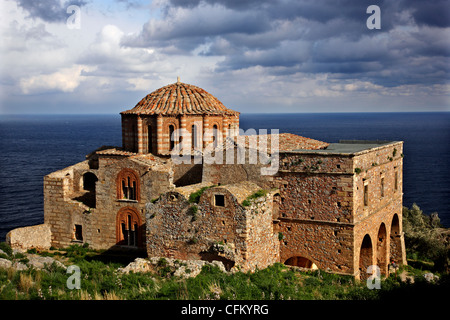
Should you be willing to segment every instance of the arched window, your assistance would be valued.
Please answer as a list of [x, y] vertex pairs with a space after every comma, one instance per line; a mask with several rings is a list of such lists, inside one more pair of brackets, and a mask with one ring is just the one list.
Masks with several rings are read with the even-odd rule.
[[148, 143], [148, 153], [153, 153], [153, 137], [152, 126], [150, 125], [148, 125], [147, 135]]
[[172, 151], [174, 149], [175, 143], [175, 138], [174, 133], [175, 129], [174, 125], [169, 125], [169, 139], [170, 143], [169, 147], [169, 151]]
[[213, 147], [216, 148], [217, 148], [218, 144], [219, 134], [218, 127], [215, 123], [215, 125], [213, 125], [213, 140], [214, 138]]
[[197, 139], [197, 127], [196, 125], [192, 125], [191, 132], [191, 144], [193, 149], [197, 149], [197, 142], [198, 144]]
[[142, 235], [143, 235], [142, 231], [143, 227], [140, 216], [136, 210], [130, 207], [126, 207], [119, 210], [116, 220], [116, 241], [118, 245], [121, 245], [138, 247], [142, 246]]
[[137, 174], [134, 170], [128, 169], [124, 169], [118, 174], [117, 181], [117, 198], [121, 200], [135, 200], [139, 201], [140, 197], [139, 189], [139, 179]]

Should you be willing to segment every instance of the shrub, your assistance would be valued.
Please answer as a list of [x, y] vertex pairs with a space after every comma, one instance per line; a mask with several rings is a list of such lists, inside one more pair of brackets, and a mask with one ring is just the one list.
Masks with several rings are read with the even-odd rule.
[[356, 174], [360, 174], [362, 171], [362, 169], [357, 167], [358, 168], [354, 168], [356, 169], [354, 170]]
[[242, 206], [250, 206], [251, 204], [252, 203], [248, 200], [246, 199], [242, 202]]
[[265, 196], [267, 193], [267, 191], [262, 189], [260, 189], [254, 193], [253, 194], [249, 196], [242, 202], [242, 206], [250, 206], [251, 204], [251, 200], [256, 199], [260, 197]]
[[211, 186], [209, 186], [203, 187], [195, 192], [191, 194], [190, 193], [189, 200], [187, 200], [191, 203], [198, 203], [201, 196], [204, 191], [210, 188], [215, 187], [215, 185]]
[[5, 242], [0, 242], [0, 249], [6, 253], [9, 257], [12, 257], [13, 253], [13, 251], [11, 247]]
[[403, 230], [405, 233], [405, 245], [407, 249], [407, 253], [410, 258], [420, 259], [434, 262], [435, 268], [441, 270], [445, 269], [448, 264], [448, 252], [449, 252], [440, 236], [441, 226], [439, 218], [437, 214], [427, 215], [414, 203], [410, 209], [403, 207]]

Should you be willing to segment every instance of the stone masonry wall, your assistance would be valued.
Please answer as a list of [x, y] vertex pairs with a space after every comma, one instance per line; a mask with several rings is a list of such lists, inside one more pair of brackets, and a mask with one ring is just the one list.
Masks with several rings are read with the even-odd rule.
[[[164, 194], [157, 202], [148, 205], [147, 220], [147, 250], [149, 256], [163, 256], [187, 260], [192, 259], [215, 260], [222, 261], [229, 268], [236, 265], [245, 270], [253, 270], [257, 267], [263, 268], [279, 260], [278, 253], [278, 242], [273, 233], [272, 218], [269, 201], [269, 197], [260, 199], [247, 208], [241, 205], [240, 201], [225, 187], [216, 187], [205, 190], [198, 204], [189, 203], [185, 196], [177, 192], [171, 192]], [[223, 196], [224, 206], [216, 206], [215, 201], [215, 195]]]
[[21, 250], [27, 250], [33, 248], [40, 250], [48, 250], [51, 245], [51, 230], [49, 224], [42, 224], [38, 225], [32, 226], [27, 227], [17, 228], [7, 233], [6, 237], [6, 241], [11, 248]]
[[[155, 171], [145, 164], [127, 157], [109, 156], [102, 156], [99, 160], [99, 169], [90, 169], [86, 161], [48, 175], [44, 179], [44, 221], [51, 227], [52, 235], [52, 245], [56, 247], [65, 247], [75, 243], [88, 243], [94, 249], [109, 249], [117, 244], [117, 216], [120, 210], [132, 210], [138, 214], [142, 223], [140, 227], [142, 231], [138, 234], [140, 244], [145, 244], [145, 204], [153, 199], [158, 198], [160, 194], [174, 187], [171, 183], [172, 179], [170, 168], [166, 167]], [[139, 176], [139, 198], [142, 201], [121, 199], [117, 199], [117, 175], [125, 168], [132, 170]], [[95, 209], [82, 202], [79, 190], [80, 179], [86, 171], [95, 174], [98, 180], [95, 187]], [[77, 233], [77, 225], [81, 232]]]
[[360, 276], [361, 247], [364, 237], [369, 234], [372, 243], [372, 254], [371, 263], [380, 265], [383, 271], [387, 270], [387, 262], [392, 255], [391, 248], [396, 251], [394, 255], [399, 258], [399, 263], [406, 262], [404, 255], [404, 242], [400, 230], [394, 235], [391, 231], [391, 224], [395, 215], [401, 223], [402, 199], [402, 141], [356, 153], [346, 155], [291, 153], [280, 154], [280, 172], [273, 180], [274, 186], [279, 187], [281, 199], [279, 207], [279, 230], [283, 237], [280, 256], [282, 262], [296, 256], [307, 258], [320, 268]]

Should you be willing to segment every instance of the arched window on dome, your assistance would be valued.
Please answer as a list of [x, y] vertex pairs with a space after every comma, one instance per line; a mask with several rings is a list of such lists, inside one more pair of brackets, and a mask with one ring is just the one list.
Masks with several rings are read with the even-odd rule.
[[152, 126], [150, 125], [148, 125], [147, 129], [148, 148], [148, 153], [153, 153], [153, 133]]
[[197, 125], [192, 125], [191, 132], [191, 145], [194, 150], [197, 149], [198, 145], [197, 131]]
[[169, 146], [169, 151], [172, 151], [174, 149], [175, 143], [175, 138], [174, 134], [175, 130], [175, 126], [173, 125], [169, 125], [169, 139], [170, 143]]
[[217, 148], [218, 144], [219, 134], [218, 127], [215, 123], [213, 126], [213, 140], [214, 138], [213, 144], [213, 148]]

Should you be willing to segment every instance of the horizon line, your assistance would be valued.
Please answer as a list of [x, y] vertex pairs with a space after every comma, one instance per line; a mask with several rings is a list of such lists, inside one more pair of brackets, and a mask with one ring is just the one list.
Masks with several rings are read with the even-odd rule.
[[[373, 114], [396, 113], [450, 113], [450, 110], [433, 110], [429, 111], [342, 111], [338, 112], [334, 111], [326, 112], [240, 112], [240, 114], [276, 114]], [[116, 113], [0, 113], [0, 117], [3, 116], [37, 116], [66, 115], [71, 116], [82, 115], [86, 116], [87, 115], [99, 116], [100, 115], [115, 115], [120, 116], [120, 112]]]

